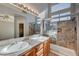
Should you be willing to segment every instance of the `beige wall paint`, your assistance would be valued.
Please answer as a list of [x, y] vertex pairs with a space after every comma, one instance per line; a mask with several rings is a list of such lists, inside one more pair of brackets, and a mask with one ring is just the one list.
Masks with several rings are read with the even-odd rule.
[[77, 18], [77, 54], [79, 57], [79, 15]]
[[[7, 19], [0, 18], [0, 20], [6, 20], [4, 21], [0, 21], [0, 39], [3, 39], [14, 38], [14, 18], [13, 16], [9, 15], [10, 16], [12, 17], [9, 18], [8, 21], [6, 21]], [[13, 20], [12, 22], [10, 21], [9, 20]], [[0, 16], [2, 16], [1, 14]]]

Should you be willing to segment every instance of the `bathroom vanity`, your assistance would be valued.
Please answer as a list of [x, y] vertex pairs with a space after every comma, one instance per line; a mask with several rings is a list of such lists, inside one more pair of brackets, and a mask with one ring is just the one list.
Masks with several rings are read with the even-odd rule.
[[[3, 56], [47, 56], [49, 54], [50, 50], [50, 38], [49, 37], [41, 36], [31, 36], [29, 39], [23, 38], [10, 39], [10, 40], [3, 42], [1, 42], [2, 45], [4, 43], [5, 46], [1, 46], [0, 44], [0, 55]], [[16, 43], [11, 43], [13, 41]], [[20, 40], [20, 41], [19, 42], [19, 40]], [[9, 44], [8, 45], [8, 43], [9, 43]], [[27, 43], [27, 44], [26, 45], [26, 43]]]
[[49, 54], [50, 50], [50, 38], [47, 38], [47, 39], [39, 44], [38, 44], [31, 49], [31, 50], [23, 52], [21, 55], [24, 56], [47, 56]]

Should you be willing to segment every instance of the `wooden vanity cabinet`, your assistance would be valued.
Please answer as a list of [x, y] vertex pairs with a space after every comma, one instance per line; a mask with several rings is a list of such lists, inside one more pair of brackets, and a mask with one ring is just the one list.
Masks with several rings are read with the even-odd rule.
[[36, 49], [36, 56], [43, 56], [43, 50], [44, 52], [43, 48], [44, 44], [42, 43], [40, 44], [35, 47]]
[[40, 44], [34, 47], [29, 51], [27, 52], [25, 52], [21, 55], [26, 56], [48, 56], [48, 55], [50, 52], [50, 39], [47, 40]]
[[36, 55], [39, 56], [48, 56], [48, 55], [50, 52], [50, 39], [49, 39], [45, 41], [41, 44], [37, 46], [37, 50]]

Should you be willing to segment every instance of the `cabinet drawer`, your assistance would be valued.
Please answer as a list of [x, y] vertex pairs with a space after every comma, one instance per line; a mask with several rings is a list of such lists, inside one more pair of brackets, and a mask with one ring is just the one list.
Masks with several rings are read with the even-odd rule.
[[38, 56], [43, 55], [43, 49], [42, 49], [35, 54]]

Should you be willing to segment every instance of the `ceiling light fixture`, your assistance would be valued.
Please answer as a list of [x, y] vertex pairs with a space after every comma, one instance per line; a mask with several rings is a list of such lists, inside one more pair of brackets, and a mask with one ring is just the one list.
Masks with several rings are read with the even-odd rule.
[[31, 8], [22, 4], [18, 3], [12, 3], [15, 5], [25, 10], [22, 10], [26, 12], [26, 10], [31, 12], [33, 14], [38, 15], [38, 12], [35, 11]]

